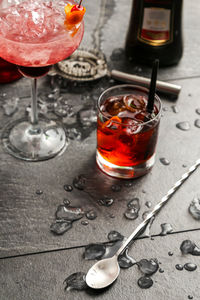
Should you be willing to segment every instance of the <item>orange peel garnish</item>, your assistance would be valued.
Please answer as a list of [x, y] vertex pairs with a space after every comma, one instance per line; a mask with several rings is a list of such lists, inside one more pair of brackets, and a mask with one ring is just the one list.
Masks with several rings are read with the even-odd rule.
[[107, 127], [110, 127], [113, 123], [116, 124], [121, 124], [122, 122], [122, 121], [118, 116], [114, 116], [105, 122], [104, 123], [102, 126], [103, 129]]
[[81, 7], [84, 9], [80, 10], [71, 10], [77, 5], [72, 5], [68, 3], [65, 7], [66, 19], [67, 24], [70, 25], [75, 25], [81, 22], [86, 11], [85, 7]]

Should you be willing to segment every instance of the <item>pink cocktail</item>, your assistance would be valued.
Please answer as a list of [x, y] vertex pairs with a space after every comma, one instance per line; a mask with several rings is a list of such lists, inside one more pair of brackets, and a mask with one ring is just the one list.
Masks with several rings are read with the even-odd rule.
[[78, 47], [82, 39], [84, 30], [83, 21], [72, 26], [68, 26], [66, 23], [65, 7], [67, 3], [76, 4], [72, 1], [54, 0], [49, 1], [41, 0], [14, 1], [10, 0], [6, 8], [0, 9], [0, 57], [12, 63], [17, 65], [21, 73], [26, 76], [32, 78], [32, 104], [31, 123], [27, 120], [20, 120], [11, 125], [9, 129], [3, 137], [4, 144], [9, 152], [16, 157], [27, 160], [43, 160], [54, 156], [60, 152], [66, 145], [65, 133], [61, 126], [54, 121], [44, 120], [38, 120], [37, 110], [36, 89], [37, 78], [46, 74], [49, 70], [50, 66], [70, 56]]

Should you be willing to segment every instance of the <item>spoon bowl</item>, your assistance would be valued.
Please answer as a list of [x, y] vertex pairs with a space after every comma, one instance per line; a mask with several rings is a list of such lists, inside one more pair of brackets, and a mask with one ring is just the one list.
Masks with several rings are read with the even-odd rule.
[[119, 274], [120, 270], [116, 254], [113, 257], [104, 259], [99, 261], [90, 268], [86, 276], [86, 282], [88, 286], [94, 289], [99, 289], [104, 288], [113, 283], [117, 278]]

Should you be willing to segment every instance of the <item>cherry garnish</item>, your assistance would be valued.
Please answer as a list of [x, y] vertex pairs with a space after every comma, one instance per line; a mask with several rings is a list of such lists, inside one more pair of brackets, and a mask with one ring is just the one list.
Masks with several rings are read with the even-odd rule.
[[76, 11], [83, 11], [84, 9], [84, 7], [78, 4], [79, 5], [74, 5], [71, 10], [71, 12]]

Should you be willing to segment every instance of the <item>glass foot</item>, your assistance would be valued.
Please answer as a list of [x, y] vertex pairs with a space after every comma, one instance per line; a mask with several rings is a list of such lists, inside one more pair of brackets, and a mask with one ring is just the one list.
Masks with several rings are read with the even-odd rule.
[[38, 161], [45, 160], [51, 158], [64, 151], [67, 145], [65, 132], [61, 125], [55, 121], [50, 120], [46, 119], [40, 119], [37, 125], [32, 125], [27, 118], [22, 118], [24, 119], [17, 120], [7, 125], [3, 132], [2, 137], [2, 141], [5, 148], [11, 155], [20, 159], [28, 161]]
[[155, 160], [155, 154], [149, 159], [146, 162], [139, 165], [131, 166], [119, 166], [111, 163], [106, 160], [102, 157], [98, 151], [97, 150], [96, 157], [97, 164], [102, 171], [111, 176], [114, 177], [125, 179], [131, 179], [139, 177], [144, 175], [149, 172], [152, 167], [153, 167]]

